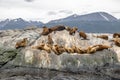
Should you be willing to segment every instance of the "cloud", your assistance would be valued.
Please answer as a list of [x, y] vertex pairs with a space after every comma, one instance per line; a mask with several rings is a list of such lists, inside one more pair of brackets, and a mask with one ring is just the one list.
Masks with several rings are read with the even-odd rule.
[[57, 12], [53, 11], [50, 11], [46, 14], [49, 15], [57, 15]]
[[[60, 18], [64, 18], [65, 17], [73, 14], [77, 14], [81, 15], [94, 12], [102, 11], [109, 12], [113, 15], [118, 18], [120, 18], [120, 9], [119, 4], [120, 6], [120, 0], [0, 0], [0, 11], [1, 11], [0, 15], [0, 19], [9, 18], [16, 18], [20, 17], [24, 19], [33, 19], [31, 20], [35, 19], [39, 20], [39, 17], [41, 21], [47, 22], [47, 21]], [[60, 3], [65, 3], [63, 4], [58, 4]], [[105, 4], [100, 4], [100, 3], [104, 3]], [[13, 4], [15, 5], [12, 5]]]
[[111, 13], [117, 14], [120, 14], [120, 11], [115, 11]]
[[59, 13], [71, 14], [74, 13], [72, 11], [68, 10], [60, 10]]
[[27, 2], [33, 2], [35, 0], [24, 0]]
[[59, 11], [50, 11], [46, 14], [49, 15], [53, 15], [66, 14], [72, 14], [73, 12], [69, 10], [61, 10]]

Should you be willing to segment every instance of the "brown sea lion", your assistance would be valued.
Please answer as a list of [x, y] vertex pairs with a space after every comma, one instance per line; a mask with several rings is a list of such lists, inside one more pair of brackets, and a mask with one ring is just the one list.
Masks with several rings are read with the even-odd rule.
[[59, 46], [58, 50], [60, 54], [61, 53], [66, 52], [65, 47], [63, 46]]
[[82, 53], [82, 49], [75, 46], [72, 46], [72, 48], [74, 51], [74, 53], [78, 53], [78, 54]]
[[87, 52], [87, 53], [92, 54], [96, 52], [99, 47], [100, 46], [93, 46], [91, 47], [92, 46], [88, 47]]
[[51, 53], [51, 46], [49, 44], [45, 44], [44, 48], [43, 49], [49, 53]]
[[108, 35], [99, 35], [101, 36], [96, 36], [94, 37], [100, 38], [106, 40], [108, 40]]
[[96, 45], [89, 47], [88, 46], [87, 53], [95, 53], [97, 51], [101, 51], [105, 49], [111, 48], [111, 46], [99, 44], [100, 45]]
[[115, 38], [111, 41], [114, 41], [115, 45], [119, 47], [120, 47], [120, 38]]
[[84, 38], [82, 39], [87, 39], [87, 36], [85, 32], [81, 31], [79, 33], [80, 37]]
[[78, 53], [77, 47], [76, 46], [72, 46], [72, 48], [74, 51], [74, 53]]
[[105, 45], [99, 44], [101, 45], [95, 45], [100, 47], [96, 50], [99, 51], [106, 49], [111, 48], [111, 46]]
[[65, 30], [65, 26], [61, 25], [56, 25], [56, 26], [49, 28], [53, 31], [58, 31]]
[[65, 50], [58, 45], [53, 45], [53, 48], [52, 49], [55, 54], [58, 55], [62, 54], [64, 51]]
[[75, 34], [75, 32], [79, 29], [76, 27], [72, 27], [74, 28], [70, 29], [69, 34], [71, 35]]
[[44, 25], [43, 30], [41, 34], [42, 35], [47, 35], [52, 32], [52, 30], [48, 28], [45, 26]]
[[66, 28], [67, 31], [69, 31], [73, 28], [70, 28], [68, 25]]
[[87, 49], [83, 49], [80, 47], [78, 47], [78, 54], [83, 54], [87, 53]]
[[51, 53], [51, 46], [48, 44], [42, 43], [42, 44], [35, 46], [32, 47], [32, 49], [36, 49], [43, 50], [48, 51], [46, 52]]
[[52, 50], [55, 54], [59, 54], [58, 51], [58, 47], [55, 45], [52, 46]]
[[120, 38], [120, 33], [114, 33], [113, 36], [113, 38]]
[[74, 53], [75, 52], [73, 48], [67, 47], [65, 47], [65, 51], [68, 53]]
[[42, 45], [32, 46], [32, 49], [37, 49], [44, 50], [44, 48], [45, 44], [40, 44]]
[[51, 35], [48, 35], [48, 43], [49, 45], [53, 45], [54, 42], [53, 41]]
[[27, 38], [23, 38], [23, 39], [15, 44], [15, 48], [17, 49], [21, 47], [26, 47], [27, 45]]

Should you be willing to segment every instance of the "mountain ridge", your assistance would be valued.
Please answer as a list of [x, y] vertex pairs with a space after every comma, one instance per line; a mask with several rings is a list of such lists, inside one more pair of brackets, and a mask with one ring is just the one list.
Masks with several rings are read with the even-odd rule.
[[74, 14], [70, 16], [63, 18], [55, 20], [52, 20], [47, 23], [43, 23], [39, 21], [27, 21], [21, 18], [13, 19], [12, 20], [8, 19], [4, 20], [5, 21], [0, 21], [0, 28], [1, 30], [8, 29], [21, 29], [29, 26], [32, 27], [30, 26], [35, 26], [39, 27], [46, 26], [50, 27], [52, 26], [59, 25], [72, 26], [70, 27], [76, 26], [81, 30], [88, 32], [119, 32], [120, 28], [119, 25], [120, 27], [120, 19], [115, 18], [115, 17], [108, 13], [104, 12], [93, 12], [95, 13], [91, 13], [82, 15]]
[[116, 18], [110, 14], [109, 14], [105, 12], [94, 12], [96, 13], [92, 13], [83, 15], [75, 15], [77, 14], [69, 16], [65, 18], [54, 20], [51, 21], [46, 24], [46, 26], [50, 26], [49, 27], [57, 25], [61, 25], [70, 26], [72, 27], [77, 26], [79, 29], [80, 30], [87, 32], [92, 32], [99, 33], [97, 32], [102, 33], [107, 33], [105, 32], [109, 33], [120, 32], [119, 29], [120, 31], [120, 21]]
[[38, 26], [38, 27], [43, 25], [43, 23], [39, 21], [27, 21], [21, 18], [17, 18], [15, 19], [6, 19], [0, 22], [0, 29], [3, 29], [1, 30], [6, 29], [16, 29], [14, 28], [20, 29], [24, 28], [28, 26]]
[[[108, 13], [104, 12], [93, 12], [95, 13], [90, 13], [82, 15], [74, 14], [65, 18], [54, 20], [49, 21], [48, 23], [55, 22], [55, 23], [58, 22], [65, 21], [69, 20], [70, 21], [74, 20], [85, 21], [117, 21], [118, 19]], [[70, 20], [71, 18], [73, 20]]]

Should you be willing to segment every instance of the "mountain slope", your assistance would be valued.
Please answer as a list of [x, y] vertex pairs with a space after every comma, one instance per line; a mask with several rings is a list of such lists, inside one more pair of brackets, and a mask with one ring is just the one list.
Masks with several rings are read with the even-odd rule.
[[16, 29], [14, 28], [19, 29], [20, 29], [24, 28], [28, 26], [42, 26], [44, 24], [42, 22], [32, 21], [26, 21], [21, 18], [19, 18], [11, 20], [7, 19], [5, 20], [0, 22], [0, 29]]
[[97, 12], [93, 13], [84, 15], [79, 15], [75, 14], [62, 19], [54, 20], [53, 20], [48, 23], [55, 23], [60, 22], [73, 21], [118, 21], [116, 20], [118, 19], [113, 16], [105, 12]]
[[54, 20], [51, 21], [46, 24], [48, 26], [52, 26], [60, 24], [68, 26], [76, 26], [80, 28], [78, 29], [88, 32], [108, 32], [112, 33], [115, 32], [119, 32], [120, 28], [120, 21], [118, 21], [118, 19], [111, 15], [107, 13], [103, 12], [95, 12], [97, 13], [93, 13], [84, 15], [79, 15], [75, 14], [73, 15], [62, 19]]
[[20, 18], [11, 20], [7, 19], [3, 21], [0, 21], [0, 29], [13, 29], [17, 28], [15, 29], [20, 29], [30, 26], [39, 26], [37, 27], [45, 25], [49, 27], [62, 24], [62, 25], [71, 26], [71, 27], [76, 26], [80, 29], [78, 30], [82, 30], [88, 32], [101, 32], [99, 33], [106, 32], [104, 33], [108, 32], [111, 33], [116, 32], [120, 32], [119, 29], [120, 31], [120, 19], [118, 19], [111, 15], [105, 12], [94, 12], [96, 13], [92, 13], [83, 15], [79, 15], [75, 14], [67, 17], [65, 18], [54, 20], [51, 21], [45, 24], [41, 23], [43, 22], [33, 21], [26, 21]]

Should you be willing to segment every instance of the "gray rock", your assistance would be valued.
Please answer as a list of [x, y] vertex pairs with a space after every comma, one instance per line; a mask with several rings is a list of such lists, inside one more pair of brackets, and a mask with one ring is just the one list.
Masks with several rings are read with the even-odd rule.
[[[0, 51], [0, 64], [2, 67], [2, 69], [7, 68], [19, 66], [31, 67], [38, 68], [42, 68], [53, 69], [61, 71], [63, 71], [80, 72], [86, 72], [86, 71], [91, 73], [92, 72], [99, 72], [103, 74], [111, 76], [116, 73], [114, 71], [116, 69], [116, 72], [117, 74], [112, 77], [118, 78], [119, 77], [114, 77], [119, 75], [119, 68], [116, 68], [112, 71], [113, 67], [110, 68], [112, 69], [106, 69], [111, 65], [113, 65], [120, 64], [120, 48], [114, 45], [113, 46], [112, 48], [101, 51], [98, 51], [93, 54], [80, 54], [74, 53], [72, 54], [65, 52], [60, 55], [56, 55], [53, 51], [51, 53], [47, 53], [47, 52], [43, 50], [33, 49], [30, 47], [35, 46], [36, 46], [40, 44], [43, 40], [46, 44], [48, 41], [48, 40], [47, 36], [43, 36], [39, 34], [42, 32], [42, 29], [36, 28], [38, 29], [18, 30], [7, 30], [2, 32], [2, 37], [0, 37], [1, 42], [0, 43]], [[113, 43], [110, 41], [112, 34], [107, 34], [110, 36], [109, 40], [105, 40], [93, 37], [93, 35], [100, 35], [102, 34], [92, 33], [87, 33], [88, 37], [88, 40], [84, 40], [79, 37], [79, 33], [77, 32], [76, 31], [75, 35], [70, 35], [68, 34], [70, 33], [65, 30], [61, 31], [56, 31], [56, 33], [53, 32], [49, 34], [52, 36], [52, 37], [54, 44], [63, 45], [65, 45], [65, 47], [70, 47], [73, 45], [79, 47], [86, 48], [93, 45], [100, 44], [112, 45]], [[28, 43], [26, 47], [16, 50], [15, 47], [16, 42], [17, 42], [24, 38], [26, 38], [28, 39]], [[61, 76], [59, 77], [54, 77], [51, 79], [56, 80], [57, 78], [57, 80], [61, 79], [62, 80], [79, 80], [78, 78], [70, 77], [69, 78], [65, 76]], [[21, 77], [17, 76], [10, 79], [15, 79], [17, 78], [25, 80], [27, 78], [25, 77]], [[26, 76], [32, 79], [35, 79], [30, 76]], [[94, 80], [97, 78], [93, 79], [92, 78], [90, 79]], [[7, 78], [4, 80], [8, 80]], [[45, 79], [47, 80], [47, 78], [43, 78]], [[103, 68], [106, 67], [105, 69]], [[102, 70], [107, 70], [105, 71]]]

